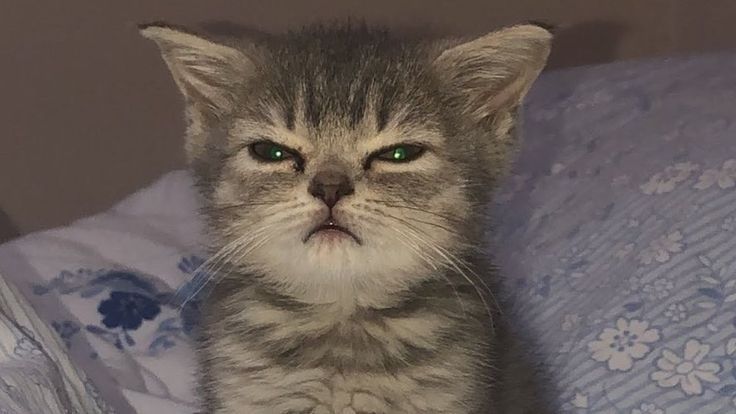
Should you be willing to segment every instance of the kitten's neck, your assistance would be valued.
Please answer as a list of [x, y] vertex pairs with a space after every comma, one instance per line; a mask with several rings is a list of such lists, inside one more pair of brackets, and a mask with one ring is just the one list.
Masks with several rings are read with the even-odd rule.
[[[272, 291], [253, 283], [246, 288], [220, 285], [208, 306], [213, 307], [207, 314], [212, 319], [205, 322], [205, 326], [222, 326], [252, 348], [261, 350], [262, 356], [277, 364], [304, 367], [331, 367], [340, 371], [361, 370], [377, 370], [383, 372], [415, 362], [410, 358], [435, 358], [438, 350], [455, 341], [470, 340], [488, 344], [485, 334], [493, 334], [488, 311], [474, 289], [468, 286], [450, 287], [445, 281], [428, 281], [394, 298], [394, 305], [383, 307], [357, 306], [346, 307], [343, 303], [310, 304]], [[484, 334], [473, 334], [472, 338], [467, 338], [468, 332], [480, 332]]]
[[270, 285], [255, 277], [243, 275], [227, 278], [215, 287], [212, 300], [233, 312], [240, 313], [255, 309], [268, 308], [284, 314], [318, 314], [329, 319], [341, 320], [353, 318], [357, 315], [389, 315], [397, 313], [441, 309], [445, 314], [464, 317], [477, 315], [483, 319], [497, 312], [497, 302], [485, 282], [470, 282], [465, 275], [447, 273], [399, 291], [376, 290], [372, 291], [344, 288], [328, 289], [309, 295], [302, 292], [298, 295], [290, 294], [281, 287]]

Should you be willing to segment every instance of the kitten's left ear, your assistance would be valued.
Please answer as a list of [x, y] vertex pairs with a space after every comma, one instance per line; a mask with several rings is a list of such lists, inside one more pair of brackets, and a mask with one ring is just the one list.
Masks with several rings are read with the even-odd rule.
[[254, 71], [253, 61], [240, 50], [226, 45], [220, 44], [162, 23], [140, 25], [140, 35], [152, 40], [157, 44], [166, 63], [179, 89], [186, 99], [189, 106], [197, 112], [216, 116], [230, 109], [234, 101], [234, 87], [245, 82]]
[[534, 25], [519, 25], [496, 31], [469, 42], [456, 45], [445, 50], [436, 58], [433, 64], [449, 93], [454, 97], [454, 101], [461, 111], [476, 120], [485, 119], [500, 110], [513, 108], [520, 103], [545, 65], [550, 52], [552, 35], [547, 29]]

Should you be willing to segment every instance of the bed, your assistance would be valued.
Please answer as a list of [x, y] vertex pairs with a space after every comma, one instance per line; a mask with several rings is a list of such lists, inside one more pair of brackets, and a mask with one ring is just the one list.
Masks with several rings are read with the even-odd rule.
[[[499, 225], [488, 235], [524, 325], [532, 335], [559, 389], [558, 408], [562, 413], [701, 414], [736, 412], [736, 54], [724, 53], [695, 57], [621, 63], [548, 72], [537, 83], [525, 108], [524, 149], [491, 208]], [[0, 413], [194, 413], [197, 409], [191, 336], [197, 321], [199, 301], [179, 302], [202, 280], [197, 268], [206, 257], [201, 248], [201, 224], [196, 213], [198, 201], [187, 171], [172, 171], [109, 210], [53, 230], [30, 234], [0, 246]]]

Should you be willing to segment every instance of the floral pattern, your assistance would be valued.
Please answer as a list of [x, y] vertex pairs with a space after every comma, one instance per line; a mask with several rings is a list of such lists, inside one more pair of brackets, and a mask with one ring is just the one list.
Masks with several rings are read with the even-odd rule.
[[651, 299], [655, 300], [660, 299], [664, 299], [670, 295], [670, 291], [674, 288], [674, 284], [672, 281], [662, 278], [661, 278], [654, 281], [653, 283], [645, 285], [642, 289], [642, 292], [646, 293]]
[[[157, 321], [162, 314], [163, 308], [169, 308], [168, 317], [159, 319], [153, 340], [148, 343], [148, 354], [159, 354], [162, 350], [172, 348], [180, 341], [188, 341], [199, 314], [199, 302], [196, 298], [179, 307], [178, 295], [188, 290], [187, 285], [197, 282], [198, 268], [205, 261], [197, 256], [188, 256], [182, 258], [176, 267], [184, 273], [188, 273], [194, 276], [189, 284], [183, 286], [178, 291], [158, 289], [154, 278], [128, 270], [101, 270], [79, 269], [73, 272], [66, 270], [62, 271], [46, 285], [36, 285], [33, 290], [36, 295], [46, 295], [55, 291], [63, 295], [77, 294], [82, 298], [104, 297], [96, 307], [99, 323], [85, 325], [85, 330], [121, 350], [127, 347], [135, 347], [138, 341], [134, 337], [134, 332], [140, 329], [145, 324]], [[79, 327], [72, 321], [52, 321], [52, 326], [69, 346], [71, 337], [79, 331]], [[102, 296], [104, 292], [108, 292], [106, 297]]]
[[681, 241], [683, 237], [680, 231], [674, 231], [674, 232], [664, 235], [654, 240], [644, 249], [640, 255], [640, 260], [642, 264], [648, 265], [656, 262], [663, 263], [671, 259], [672, 254], [682, 251], [683, 245]]
[[663, 314], [673, 322], [678, 322], [682, 321], [686, 319], [688, 315], [687, 306], [681, 303], [671, 303], [667, 308]]
[[616, 324], [616, 328], [606, 328], [599, 336], [598, 340], [589, 343], [588, 347], [592, 354], [593, 359], [600, 362], [607, 362], [609, 369], [614, 370], [627, 371], [631, 369], [635, 360], [641, 359], [651, 351], [650, 344], [659, 340], [659, 332], [655, 329], [648, 329], [648, 323], [640, 320], [627, 320], [623, 318], [619, 318]]
[[[643, 193], [648, 195], [668, 193], [674, 190], [676, 185], [688, 179], [691, 174], [698, 169], [698, 165], [688, 162], [683, 163], [679, 163], [672, 166], [666, 167], [664, 171], [653, 175], [649, 180], [640, 187]], [[616, 185], [616, 179], [614, 179], [614, 185]]]
[[695, 187], [697, 189], [701, 190], [709, 188], [712, 186], [716, 185], [721, 189], [728, 189], [734, 187], [736, 184], [736, 159], [729, 159], [723, 163], [722, 167], [718, 169], [709, 169], [704, 171]]
[[718, 383], [720, 381], [717, 375], [722, 368], [715, 362], [702, 362], [710, 351], [710, 345], [701, 343], [696, 339], [689, 339], [685, 345], [684, 354], [680, 356], [668, 349], [664, 349], [661, 356], [656, 363], [660, 370], [652, 373], [651, 378], [661, 387], [667, 388], [679, 386], [685, 394], [694, 395], [699, 395], [704, 392], [702, 382]]
[[50, 413], [93, 414], [113, 413], [110, 407], [91, 393], [95, 388], [83, 373], [71, 366], [63, 346], [56, 343], [53, 338], [53, 334], [22, 296], [13, 288], [7, 284], [3, 274], [0, 274], [0, 414]]
[[[149, 188], [127, 198], [109, 212], [76, 222], [67, 227], [42, 232], [0, 246], [0, 267], [3, 274], [19, 289], [48, 325], [48, 338], [43, 341], [41, 353], [59, 350], [65, 357], [53, 354], [55, 361], [63, 361], [67, 354], [73, 361], [60, 369], [82, 369], [89, 377], [77, 382], [71, 397], [85, 397], [90, 409], [74, 410], [31, 409], [22, 412], [63, 412], [91, 414], [97, 412], [159, 412], [194, 413], [199, 411], [195, 383], [196, 362], [192, 340], [199, 320], [200, 296], [196, 295], [208, 278], [202, 269], [205, 261], [198, 249], [201, 225], [196, 214], [197, 202], [190, 176], [181, 170], [164, 175]], [[34, 361], [39, 351], [26, 340], [2, 347], [22, 356], [24, 361]], [[0, 412], [5, 406], [3, 402], [3, 384], [0, 379]], [[36, 377], [28, 375], [28, 380], [39, 381]]]
[[[736, 411], [736, 170], [736, 53], [709, 57], [573, 70], [547, 75], [532, 92], [526, 109], [525, 144], [513, 173], [524, 176], [524, 187], [512, 180], [500, 190], [506, 197], [496, 202], [494, 253], [531, 329], [539, 332], [562, 394], [559, 403], [560, 413], [714, 414]], [[604, 106], [597, 96], [608, 96]]]
[[160, 306], [157, 301], [141, 294], [128, 292], [112, 291], [108, 299], [101, 302], [98, 308], [98, 312], [104, 316], [102, 323], [108, 328], [115, 328], [120, 327], [125, 330], [134, 330], [139, 328], [142, 324], [144, 320], [153, 320], [160, 312]]
[[[88, 336], [95, 349], [88, 356], [92, 359], [97, 359], [106, 352], [105, 343], [122, 355], [162, 358], [179, 344], [189, 348], [194, 330], [199, 317], [200, 298], [194, 295], [205, 276], [199, 269], [205, 261], [196, 255], [183, 256], [174, 268], [190, 279], [177, 289], [169, 288], [154, 276], [130, 269], [90, 269], [64, 270], [44, 284], [35, 284], [31, 291], [38, 297], [57, 295], [68, 297], [78, 306], [81, 300], [94, 312], [84, 315], [87, 320], [85, 324], [70, 320], [52, 320], [51, 325], [66, 346], [72, 348], [83, 339], [78, 336]], [[140, 359], [127, 358], [128, 370], [136, 371], [142, 376], [153, 379], [157, 393], [174, 398], [164, 381]], [[103, 362], [115, 364], [108, 355]], [[94, 397], [102, 402], [101, 396]]]
[[665, 414], [664, 410], [658, 407], [654, 404], [650, 404], [644, 403], [638, 408], [634, 408], [631, 412], [631, 414]]

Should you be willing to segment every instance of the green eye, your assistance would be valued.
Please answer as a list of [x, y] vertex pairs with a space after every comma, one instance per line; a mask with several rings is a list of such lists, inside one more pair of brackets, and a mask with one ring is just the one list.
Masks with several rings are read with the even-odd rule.
[[280, 147], [275, 146], [271, 146], [269, 149], [269, 158], [273, 160], [280, 160], [284, 157], [285, 153]]
[[397, 163], [407, 162], [412, 161], [420, 157], [424, 152], [426, 150], [422, 147], [415, 145], [405, 144], [403, 145], [398, 145], [381, 151], [375, 154], [372, 158]]
[[268, 162], [278, 162], [293, 158], [294, 156], [289, 150], [270, 141], [264, 141], [255, 143], [250, 146], [250, 152], [257, 159]]
[[405, 160], [407, 156], [407, 152], [406, 148], [402, 147], [398, 147], [392, 150], [390, 155], [393, 160], [397, 161], [401, 161]]

